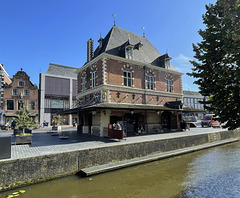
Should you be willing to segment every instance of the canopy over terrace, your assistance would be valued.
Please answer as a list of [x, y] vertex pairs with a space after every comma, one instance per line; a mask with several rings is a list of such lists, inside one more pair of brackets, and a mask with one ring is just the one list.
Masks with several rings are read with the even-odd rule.
[[[108, 124], [112, 124], [120, 121], [125, 123], [128, 133], [134, 134], [137, 127], [141, 126], [144, 128], [145, 132], [149, 133], [155, 129], [162, 130], [166, 129], [171, 130], [176, 130], [180, 129], [181, 113], [183, 109], [177, 108], [170, 108], [165, 106], [153, 105], [139, 105], [111, 103], [100, 103], [87, 106], [82, 106], [72, 109], [67, 110], [59, 113], [62, 114], [78, 114], [78, 129], [80, 132], [87, 133], [95, 135], [106, 136], [106, 132], [108, 127]], [[98, 131], [96, 135], [97, 129]]]
[[134, 104], [134, 105], [129, 104], [125, 104], [111, 103], [112, 104], [106, 103], [99, 103], [101, 104], [97, 104], [86, 106], [80, 106], [76, 108], [71, 109], [60, 112], [58, 113], [61, 114], [75, 114], [79, 112], [86, 111], [95, 110], [100, 109], [98, 110], [105, 109], [119, 109], [134, 110], [144, 110], [161, 111], [177, 111], [181, 112], [183, 110], [181, 109], [176, 109], [163, 106], [155, 105], [138, 105]]

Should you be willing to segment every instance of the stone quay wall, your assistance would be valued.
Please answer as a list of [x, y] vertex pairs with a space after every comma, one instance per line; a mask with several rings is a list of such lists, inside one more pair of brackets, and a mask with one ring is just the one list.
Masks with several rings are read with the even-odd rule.
[[61, 153], [18, 159], [0, 160], [0, 191], [2, 191], [22, 186], [45, 181], [69, 175], [75, 174], [81, 171], [81, 169], [93, 166], [105, 164], [118, 161], [140, 157], [157, 153], [179, 149], [194, 146], [201, 145], [206, 143], [219, 141], [221, 140], [240, 137], [240, 130], [235, 130], [233, 131], [226, 131], [214, 133], [196, 135], [174, 138], [157, 140], [134, 143], [125, 144], [102, 147]]

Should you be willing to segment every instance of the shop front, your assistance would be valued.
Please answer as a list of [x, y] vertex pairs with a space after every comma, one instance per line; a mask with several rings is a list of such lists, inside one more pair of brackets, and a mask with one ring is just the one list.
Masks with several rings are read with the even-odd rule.
[[123, 130], [124, 136], [131, 136], [138, 135], [141, 133], [146, 134], [157, 133], [167, 131], [173, 131], [180, 130], [181, 114], [181, 110], [172, 109], [167, 107], [161, 106], [157, 106], [143, 105], [135, 106], [135, 108], [131, 105], [107, 104], [101, 103], [103, 104], [99, 104], [81, 108], [77, 108], [71, 112], [76, 111], [78, 115], [78, 132], [85, 133], [93, 135], [100, 136], [108, 137], [109, 123], [114, 130], [114, 126], [121, 125], [121, 130]]

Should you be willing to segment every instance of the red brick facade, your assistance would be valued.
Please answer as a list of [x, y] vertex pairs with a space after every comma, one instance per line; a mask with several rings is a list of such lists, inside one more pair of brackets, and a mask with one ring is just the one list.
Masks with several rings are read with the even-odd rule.
[[113, 126], [117, 123], [121, 123], [125, 135], [134, 135], [140, 129], [147, 133], [166, 130], [176, 130], [180, 129], [182, 100], [183, 96], [182, 89], [182, 73], [178, 72], [170, 63], [171, 58], [168, 53], [161, 55], [146, 38], [115, 26], [112, 28], [94, 52], [88, 46], [87, 51], [88, 57], [91, 57], [83, 67], [78, 70], [78, 91], [77, 98], [79, 101], [79, 107], [69, 112], [78, 112], [78, 116], [79, 131], [99, 136], [112, 136], [107, 134], [109, 125]]
[[32, 116], [35, 117], [36, 122], [38, 119], [38, 88], [37, 86], [32, 84], [28, 75], [23, 71], [19, 71], [13, 76], [12, 83], [4, 88], [4, 110], [5, 122], [12, 118], [16, 116], [16, 112], [21, 109], [23, 105], [27, 107], [27, 109]]
[[102, 84], [103, 82], [102, 66], [102, 62], [103, 61], [99, 60], [97, 62], [89, 66], [85, 69], [82, 71], [78, 73], [78, 93], [82, 92], [82, 80], [85, 76], [86, 78], [85, 90], [92, 88], [92, 72], [96, 72], [96, 87]]
[[[110, 58], [105, 59], [101, 59], [81, 70], [78, 75], [78, 91], [79, 99], [86, 102], [84, 103], [90, 103], [90, 101], [94, 101], [94, 97], [101, 94], [98, 90], [97, 92], [93, 91], [87, 95], [87, 93], [92, 90], [92, 72], [96, 71], [97, 75], [96, 80], [96, 85], [94, 88], [96, 89], [101, 86], [107, 85], [112, 86], [107, 88], [108, 92], [108, 102], [126, 103], [135, 104], [140, 104], [163, 105], [169, 101], [182, 100], [182, 79], [181, 74], [164, 69], [152, 66], [144, 66], [121, 61]], [[131, 72], [132, 74], [132, 86], [130, 87], [124, 85], [124, 71]], [[166, 87], [166, 78], [172, 79], [173, 84], [173, 88], [172, 92], [167, 92]], [[154, 85], [153, 89], [148, 89], [147, 84], [147, 76], [152, 76], [154, 80]], [[85, 89], [86, 90], [82, 91], [82, 78], [85, 77]], [[84, 93], [84, 98], [80, 96]], [[101, 88], [105, 91], [107, 89]], [[118, 91], [114, 90], [118, 88]], [[103, 72], [104, 68], [106, 70]]]

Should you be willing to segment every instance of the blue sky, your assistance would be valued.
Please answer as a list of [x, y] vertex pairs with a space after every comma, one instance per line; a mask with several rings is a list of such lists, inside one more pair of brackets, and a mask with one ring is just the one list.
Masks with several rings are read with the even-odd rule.
[[[116, 25], [122, 28], [138, 34], [142, 35], [142, 27], [145, 27], [146, 38], [163, 54], [167, 51], [173, 59], [172, 62], [173, 66], [183, 73], [190, 72], [192, 66], [189, 62], [189, 59], [193, 59], [192, 43], [200, 42], [201, 38], [198, 34], [198, 29], [205, 28], [202, 22], [202, 16], [205, 12], [205, 4], [215, 3], [216, 0], [153, 0], [146, 1], [132, 0], [123, 0], [119, 1], [113, 0], [12, 0], [0, 0], [1, 17], [0, 18], [0, 63], [4, 64], [6, 71], [12, 77], [22, 67], [27, 73], [33, 83], [39, 84], [39, 73], [46, 73], [49, 63], [54, 63], [71, 66], [80, 67], [86, 62], [86, 42], [91, 37], [95, 42], [95, 49], [100, 35], [105, 36], [113, 25], [113, 19], [112, 14], [116, 14]], [[183, 74], [183, 89], [187, 90], [198, 91], [197, 86], [193, 84], [194, 79]]]

